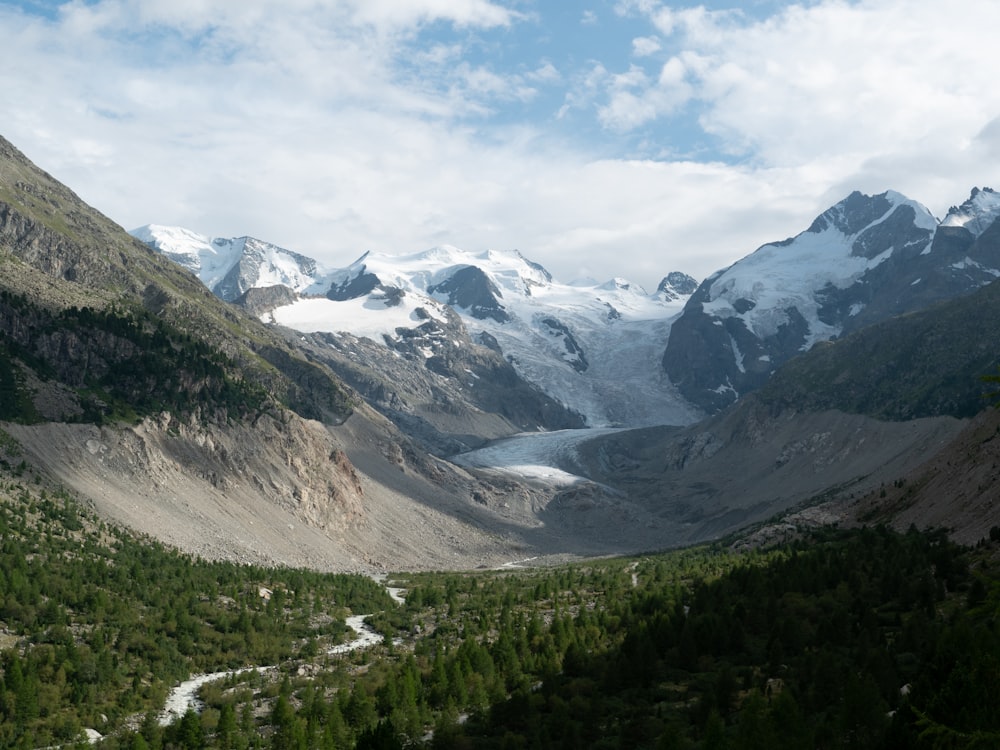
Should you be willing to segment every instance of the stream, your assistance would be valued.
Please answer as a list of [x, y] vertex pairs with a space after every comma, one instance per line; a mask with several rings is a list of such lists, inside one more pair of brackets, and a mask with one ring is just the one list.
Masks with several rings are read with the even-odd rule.
[[[232, 676], [249, 672], [266, 672], [276, 669], [275, 665], [274, 666], [252, 667], [196, 675], [180, 683], [172, 689], [158, 718], [159, 724], [165, 726], [182, 717], [189, 708], [200, 713], [204, 707], [197, 695], [200, 688], [206, 684]], [[369, 626], [365, 620], [370, 615], [354, 615], [346, 618], [346, 625], [355, 632], [356, 637], [351, 641], [333, 646], [326, 652], [331, 655], [338, 655], [373, 646], [383, 641], [384, 637]], [[384, 586], [390, 597], [398, 604], [403, 604], [405, 590], [400, 588]], [[385, 575], [374, 576], [379, 582], [384, 584]]]

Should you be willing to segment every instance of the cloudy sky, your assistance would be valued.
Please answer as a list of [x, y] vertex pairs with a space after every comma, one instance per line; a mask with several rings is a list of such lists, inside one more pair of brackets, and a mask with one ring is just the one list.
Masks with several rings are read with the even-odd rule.
[[940, 217], [975, 186], [1000, 186], [1000, 91], [995, 43], [1000, 4], [992, 0], [899, 0], [725, 1], [692, 5], [643, 0], [5, 0], [0, 1], [0, 134], [126, 229], [149, 223], [180, 225], [211, 236], [254, 235], [340, 267], [367, 250], [404, 254], [447, 243], [472, 251], [516, 248], [563, 279], [622, 276], [652, 288], [668, 270], [685, 270], [700, 279], [769, 242], [806, 229], [814, 216], [856, 188], [872, 194], [893, 188], [923, 203]]

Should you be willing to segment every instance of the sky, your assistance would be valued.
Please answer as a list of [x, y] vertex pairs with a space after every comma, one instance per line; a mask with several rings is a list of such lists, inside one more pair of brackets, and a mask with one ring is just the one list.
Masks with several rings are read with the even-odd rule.
[[469, 251], [516, 249], [563, 281], [622, 277], [652, 290], [667, 272], [680, 270], [702, 279], [765, 244], [797, 234], [817, 215], [856, 189], [871, 194], [897, 189], [941, 217], [976, 187], [1000, 187], [1000, 90], [994, 42], [1000, 14], [997, 0], [896, 0], [754, 0], [692, 4], [635, 0], [0, 0], [0, 134], [93, 206], [127, 229], [150, 223], [176, 225], [215, 237], [254, 236], [315, 258], [328, 267], [346, 266], [367, 250], [401, 255], [448, 243]]

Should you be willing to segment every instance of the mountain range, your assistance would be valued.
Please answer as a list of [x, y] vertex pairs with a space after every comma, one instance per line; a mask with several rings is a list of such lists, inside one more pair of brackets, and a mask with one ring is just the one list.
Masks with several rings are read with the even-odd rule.
[[1000, 196], [988, 189], [977, 190], [939, 222], [920, 204], [892, 191], [873, 196], [855, 192], [817, 217], [808, 229], [789, 239], [768, 244], [698, 284], [689, 275], [671, 272], [652, 295], [623, 279], [563, 284], [517, 252], [471, 253], [447, 246], [407, 256], [365, 255], [345, 269], [322, 270], [314, 260], [252, 238], [210, 239], [183, 229], [151, 225], [133, 231], [135, 236], [190, 269], [221, 298], [234, 302], [250, 290], [283, 286], [296, 294], [270, 297], [272, 304], [257, 307], [267, 320], [304, 332], [348, 333], [392, 346], [404, 330], [412, 332], [429, 319], [444, 320], [443, 305], [455, 312], [475, 340], [499, 350], [523, 379], [581, 417], [588, 426], [686, 425], [719, 411], [767, 381], [778, 366], [817, 343], [832, 340], [879, 321], [970, 293], [1000, 276], [1000, 230], [991, 230], [1000, 211]]
[[[677, 271], [667, 275], [652, 295], [625, 280], [557, 282], [547, 270], [515, 251], [467, 252], [454, 247], [439, 247], [408, 255], [365, 254], [347, 268], [327, 269], [296, 253], [252, 238], [224, 239], [203, 237], [183, 228], [148, 225], [132, 231], [134, 236], [195, 273], [209, 289], [227, 301], [242, 302], [250, 292], [254, 310], [262, 319], [305, 333], [344, 334], [373, 341], [393, 350], [416, 347], [432, 370], [461, 355], [451, 347], [447, 355], [440, 352], [452, 312], [475, 343], [501, 353], [519, 377], [576, 415], [588, 426], [689, 423], [702, 416], [670, 384], [656, 365], [667, 342], [670, 321], [698, 285], [693, 278]], [[263, 303], [261, 289], [268, 289], [269, 303]], [[274, 291], [279, 285], [295, 295]], [[545, 426], [573, 426], [566, 422]]]
[[[677, 545], [760, 526], [758, 535], [826, 521], [946, 524], [961, 539], [974, 541], [996, 522], [994, 477], [974, 463], [990, 453], [996, 415], [982, 395], [1000, 360], [997, 236], [1000, 196], [982, 188], [939, 222], [917, 203], [897, 193], [848, 196], [791, 239], [766, 245], [701, 282], [672, 271], [652, 294], [626, 281], [561, 283], [518, 251], [470, 252], [447, 246], [405, 256], [366, 254], [345, 268], [326, 269], [305, 256], [253, 238], [213, 239], [183, 229], [149, 225], [130, 236], [0, 139], [0, 394], [3, 464], [75, 492], [107, 517], [204, 556], [343, 569], [472, 567], [536, 556], [608, 554]], [[477, 448], [519, 457], [503, 467], [475, 460]]]

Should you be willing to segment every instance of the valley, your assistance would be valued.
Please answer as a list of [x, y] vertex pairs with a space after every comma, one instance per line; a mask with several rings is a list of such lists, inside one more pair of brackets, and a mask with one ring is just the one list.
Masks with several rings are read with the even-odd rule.
[[905, 195], [852, 193], [788, 240], [767, 244], [701, 282], [671, 270], [652, 294], [623, 279], [562, 283], [518, 251], [469, 252], [449, 245], [403, 256], [368, 254], [339, 270], [253, 237], [222, 239], [151, 225], [131, 236], [0, 140], [0, 746], [33, 749], [91, 741], [109, 749], [469, 747], [991, 747], [1000, 736], [989, 695], [994, 695], [1000, 530], [997, 382], [1000, 361], [1000, 199], [979, 188], [940, 221]]
[[[971, 698], [992, 695], [995, 674], [975, 666], [995, 658], [997, 590], [983, 581], [997, 566], [1000, 530], [972, 549], [951, 543], [943, 532], [820, 529], [786, 542], [737, 553], [727, 544], [539, 567], [533, 562], [491, 571], [394, 573], [391, 581], [407, 589], [402, 604], [369, 577], [215, 562], [193, 558], [104, 523], [66, 498], [8, 481], [0, 489], [0, 527], [3, 531], [0, 615], [15, 634], [0, 656], [0, 740], [8, 747], [71, 746], [193, 748], [490, 747], [520, 737], [527, 746], [547, 747], [567, 735], [575, 747], [699, 746], [713, 736], [735, 748], [824, 746], [863, 735], [865, 747], [935, 748], [941, 736], [957, 747], [973, 732], [988, 746], [999, 736], [991, 704]], [[358, 612], [370, 612], [363, 650], [355, 647]]]

